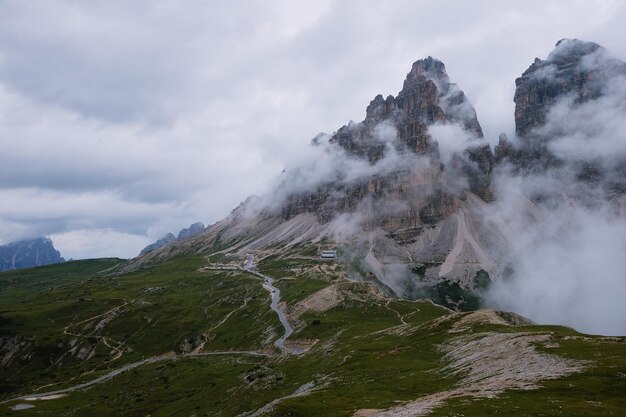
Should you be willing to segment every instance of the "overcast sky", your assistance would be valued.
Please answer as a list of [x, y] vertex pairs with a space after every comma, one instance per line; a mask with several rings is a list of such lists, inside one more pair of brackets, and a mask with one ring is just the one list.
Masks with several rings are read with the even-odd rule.
[[273, 185], [284, 166], [305, 157], [310, 139], [322, 130], [331, 133], [350, 120], [362, 121], [368, 102], [377, 94], [397, 94], [413, 61], [431, 55], [444, 61], [452, 81], [458, 83], [475, 106], [488, 141], [495, 142], [500, 131], [512, 134], [514, 80], [538, 57], [544, 58], [560, 38], [571, 37], [599, 42], [618, 58], [626, 60], [626, 8], [621, 1], [368, 1], [139, 1], [15, 1], [0, 1], [0, 244], [35, 236], [51, 236], [65, 257], [135, 256], [145, 244], [199, 220], [209, 224], [221, 219], [249, 195], [262, 193]]

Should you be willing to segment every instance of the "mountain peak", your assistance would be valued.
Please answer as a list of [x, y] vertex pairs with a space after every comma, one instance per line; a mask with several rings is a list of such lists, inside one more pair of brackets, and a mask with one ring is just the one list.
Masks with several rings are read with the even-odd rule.
[[205, 227], [205, 225], [201, 222], [198, 222], [191, 224], [189, 228], [184, 228], [180, 230], [176, 237], [172, 232], [168, 233], [160, 239], [153, 243], [147, 246], [141, 251], [140, 255], [142, 255], [151, 252], [168, 245], [174, 242], [193, 237], [203, 232]]
[[54, 248], [52, 240], [46, 237], [40, 237], [32, 239], [13, 242], [0, 247], [0, 271], [28, 268], [64, 262], [65, 260], [61, 256], [59, 251]]
[[596, 55], [601, 55], [605, 60], [609, 60], [606, 49], [596, 43], [572, 39], [564, 38], [557, 42], [554, 49], [550, 52], [546, 59], [535, 58], [534, 62], [529, 67], [516, 82], [517, 86], [527, 78], [550, 78], [557, 75], [562, 72], [566, 74], [574, 72], [580, 72], [589, 69], [591, 58]]
[[450, 83], [444, 63], [430, 56], [429, 57], [415, 61], [405, 79], [402, 90], [398, 93], [398, 98], [415, 93], [418, 90], [429, 90], [423, 86], [430, 81], [434, 86], [440, 95], [445, 95], [448, 91]]
[[518, 136], [525, 138], [533, 135], [536, 128], [541, 126], [545, 123], [549, 108], [559, 99], [569, 94], [577, 104], [600, 97], [606, 93], [606, 89], [610, 87], [610, 79], [616, 75], [626, 75], [626, 64], [621, 61], [610, 56], [605, 48], [593, 42], [588, 42], [575, 39], [561, 39], [545, 60], [536, 59], [520, 77], [516, 79], [516, 90], [514, 100], [516, 104], [515, 110], [516, 132]]
[[197, 222], [192, 224], [189, 228], [185, 228], [181, 230], [180, 231], [177, 237], [177, 239], [183, 239], [194, 236], [200, 233], [204, 230], [205, 225], [201, 222]]
[[176, 237], [170, 232], [155, 242], [145, 247], [140, 253], [140, 255], [143, 255], [165, 246], [176, 241]]
[[[368, 105], [365, 120], [343, 126], [328, 140], [331, 145], [338, 145], [337, 149], [371, 165], [370, 174], [342, 183], [343, 168], [341, 174], [331, 176], [316, 189], [291, 195], [282, 210], [283, 217], [288, 220], [301, 213], [315, 213], [321, 223], [327, 223], [340, 213], [354, 212], [359, 205], [368, 204], [381, 205], [384, 198], [388, 204], [393, 199], [407, 207], [407, 212], [384, 213], [380, 210], [371, 210], [363, 223], [371, 227], [380, 227], [391, 232], [407, 226], [416, 227], [428, 218], [430, 222], [444, 218], [459, 204], [453, 195], [460, 194], [465, 187], [485, 201], [491, 201], [490, 179], [493, 157], [490, 147], [482, 141], [483, 134], [474, 109], [462, 90], [450, 81], [443, 63], [431, 56], [413, 63], [397, 97], [377, 95]], [[443, 169], [451, 155], [441, 156], [439, 146], [448, 146], [453, 139], [446, 133], [433, 137], [431, 133], [439, 128], [452, 129], [458, 134], [460, 145], [456, 151], [455, 162]], [[434, 183], [441, 189], [434, 201], [424, 201]], [[412, 181], [416, 177], [431, 178], [426, 190]], [[450, 178], [460, 179], [464, 185], [452, 186]], [[384, 162], [387, 156], [396, 160]], [[395, 168], [383, 168], [388, 165]]]
[[588, 55], [600, 49], [603, 50], [605, 49], [595, 42], [584, 41], [577, 39], [572, 39], [564, 38], [555, 43], [555, 48], [548, 56], [549, 61], [555, 61], [574, 58], [578, 58], [579, 59], [586, 55]]

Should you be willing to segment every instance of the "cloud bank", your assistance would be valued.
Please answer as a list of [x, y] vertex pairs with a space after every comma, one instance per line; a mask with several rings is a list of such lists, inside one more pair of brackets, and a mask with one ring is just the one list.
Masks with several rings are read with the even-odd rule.
[[[510, 229], [511, 248], [508, 261], [512, 269], [512, 275], [496, 283], [486, 297], [490, 305], [517, 312], [540, 323], [566, 324], [582, 332], [615, 335], [626, 335], [626, 316], [623, 302], [626, 298], [626, 178], [626, 125], [626, 81], [623, 74], [608, 74], [601, 80], [605, 85], [603, 96], [580, 103], [571, 96], [565, 96], [551, 107], [545, 125], [532, 132], [547, 143], [547, 149], [559, 159], [559, 166], [525, 176], [510, 175], [506, 167], [495, 176], [497, 201], [493, 210]], [[606, 61], [601, 68], [609, 68]]]

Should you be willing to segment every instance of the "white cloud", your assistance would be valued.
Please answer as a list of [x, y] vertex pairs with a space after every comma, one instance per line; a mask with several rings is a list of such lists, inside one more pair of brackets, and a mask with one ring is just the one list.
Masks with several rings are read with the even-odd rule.
[[[548, 149], [558, 157], [560, 164], [544, 172], [538, 172], [531, 176], [509, 176], [499, 171], [494, 179], [497, 199], [492, 210], [510, 230], [511, 247], [507, 251], [513, 272], [510, 279], [497, 282], [488, 295], [489, 303], [501, 309], [512, 310], [541, 323], [566, 324], [584, 332], [617, 335], [626, 334], [626, 318], [623, 301], [626, 297], [626, 218], [623, 214], [624, 200], [622, 193], [613, 191], [624, 187], [623, 167], [626, 162], [626, 126], [624, 122], [626, 89], [626, 79], [611, 73], [610, 62], [605, 60], [602, 73], [596, 73], [595, 77], [608, 85], [601, 97], [580, 103], [572, 96], [564, 96], [549, 109], [545, 124], [534, 132], [546, 141]], [[581, 168], [591, 163], [598, 174], [586, 176], [588, 181], [580, 180]], [[540, 199], [542, 208], [519, 195]]]
[[626, 335], [626, 319], [623, 301], [626, 297], [626, 282], [623, 273], [626, 269], [626, 222], [601, 211], [588, 211], [580, 207], [561, 207], [558, 212], [550, 213], [535, 223], [526, 223], [526, 227], [519, 227], [512, 255], [515, 271], [513, 279], [497, 282], [488, 295], [489, 303], [503, 309], [512, 310], [540, 323], [562, 324], [572, 326], [577, 330], [588, 333], [615, 335]]
[[449, 164], [454, 156], [461, 155], [471, 142], [473, 138], [472, 134], [470, 133], [458, 124], [436, 124], [429, 126], [428, 131], [431, 136], [438, 144], [441, 158], [445, 165]]
[[554, 154], [561, 158], [569, 160], [583, 160], [589, 162], [595, 162], [614, 167], [616, 163], [620, 163], [626, 160], [626, 122], [623, 117], [626, 112], [626, 79], [622, 76], [608, 80], [608, 87], [605, 95], [595, 100], [581, 104], [575, 103], [573, 97], [565, 97], [553, 106], [548, 115], [547, 124], [539, 131], [554, 138], [549, 147]]
[[139, 235], [119, 232], [109, 229], [76, 229], [68, 232], [50, 235], [54, 245], [62, 254], [67, 259], [84, 259], [92, 257], [94, 253], [99, 257], [116, 257], [129, 258], [137, 255], [137, 247], [144, 247], [151, 243], [150, 239], [143, 235]]

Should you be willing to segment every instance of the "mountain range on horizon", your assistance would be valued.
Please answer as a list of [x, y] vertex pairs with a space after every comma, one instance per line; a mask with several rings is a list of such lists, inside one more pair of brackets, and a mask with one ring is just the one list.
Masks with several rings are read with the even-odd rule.
[[30, 268], [39, 266], [50, 265], [65, 262], [59, 251], [55, 249], [51, 239], [43, 237], [19, 241], [0, 246], [0, 272], [18, 269]]
[[184, 228], [180, 230], [177, 236], [174, 236], [171, 232], [167, 234], [153, 243], [145, 247], [140, 253], [140, 255], [143, 255], [168, 245], [176, 241], [177, 241], [195, 236], [201, 233], [204, 229], [204, 224], [201, 222], [192, 223], [188, 228]]

